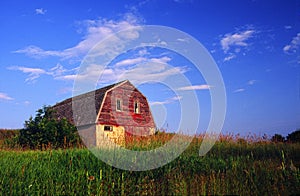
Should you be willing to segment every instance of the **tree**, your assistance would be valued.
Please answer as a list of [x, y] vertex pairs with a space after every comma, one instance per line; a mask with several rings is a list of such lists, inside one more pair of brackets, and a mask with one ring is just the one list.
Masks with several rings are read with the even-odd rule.
[[283, 136], [279, 134], [274, 134], [276, 135], [272, 136], [271, 141], [273, 142], [277, 142], [275, 143], [280, 142], [284, 142], [285, 141], [285, 137], [283, 137]]
[[36, 114], [35, 118], [30, 117], [28, 121], [25, 121], [25, 125], [24, 129], [20, 130], [19, 141], [20, 145], [30, 147], [31, 149], [40, 148], [44, 145], [46, 146], [50, 145], [54, 148], [60, 148], [78, 144], [80, 140], [79, 136], [78, 136], [76, 127], [70, 123], [64, 118], [59, 120], [55, 118], [55, 111], [48, 106], [45, 106], [41, 109], [37, 110], [37, 114]]
[[300, 129], [298, 130], [297, 130], [289, 134], [288, 133], [287, 140], [289, 142], [295, 143], [298, 142], [296, 143], [300, 142]]

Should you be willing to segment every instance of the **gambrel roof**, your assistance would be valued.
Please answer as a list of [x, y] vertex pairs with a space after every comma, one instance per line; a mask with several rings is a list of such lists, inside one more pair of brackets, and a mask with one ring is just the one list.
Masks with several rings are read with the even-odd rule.
[[[88, 92], [71, 98], [67, 99], [54, 105], [52, 108], [55, 112], [57, 118], [60, 119], [65, 118], [70, 122], [77, 125], [81, 125], [94, 124], [96, 120], [97, 115], [100, 109], [102, 103], [104, 99], [106, 92], [117, 86], [118, 86], [130, 81], [126, 80], [95, 90], [95, 91]], [[76, 108], [76, 114], [74, 117], [73, 114], [74, 105]], [[92, 106], [88, 104], [91, 103], [95, 103], [95, 108], [91, 108]], [[75, 103], [72, 107], [72, 102]], [[96, 114], [92, 112], [95, 110]], [[74, 118], [75, 116], [75, 121], [74, 122]], [[79, 114], [81, 115], [76, 115]]]

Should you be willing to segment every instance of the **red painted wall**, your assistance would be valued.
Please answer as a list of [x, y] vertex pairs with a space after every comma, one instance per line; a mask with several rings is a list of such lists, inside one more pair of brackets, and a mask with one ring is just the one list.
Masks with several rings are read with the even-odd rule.
[[[140, 91], [138, 91], [131, 83], [127, 82], [107, 92], [107, 95], [103, 103], [98, 120], [98, 124], [110, 125], [119, 126], [124, 126], [127, 134], [142, 135], [149, 135], [149, 128], [155, 128], [155, 124], [147, 100]], [[122, 103], [122, 111], [116, 111], [116, 100], [120, 99]], [[140, 111], [138, 114], [134, 113], [134, 102], [139, 101]]]

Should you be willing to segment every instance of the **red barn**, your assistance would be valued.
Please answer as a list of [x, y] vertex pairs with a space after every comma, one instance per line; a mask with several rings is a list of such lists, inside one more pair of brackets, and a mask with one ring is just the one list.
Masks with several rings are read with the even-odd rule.
[[[117, 144], [124, 146], [125, 144], [125, 139], [126, 135], [149, 135], [154, 134], [156, 128], [147, 99], [140, 91], [127, 80], [114, 84], [71, 98], [65, 100], [57, 104], [52, 107], [56, 112], [57, 119], [65, 118], [70, 122], [76, 124], [79, 130], [85, 130], [84, 137], [85, 142], [90, 146], [100, 146], [103, 138], [99, 135], [104, 135], [108, 137]], [[95, 103], [95, 107], [96, 115], [91, 112], [94, 108], [88, 110], [88, 108], [86, 100], [94, 100], [90, 103]], [[73, 113], [74, 107], [72, 107], [74, 103], [80, 112]]]

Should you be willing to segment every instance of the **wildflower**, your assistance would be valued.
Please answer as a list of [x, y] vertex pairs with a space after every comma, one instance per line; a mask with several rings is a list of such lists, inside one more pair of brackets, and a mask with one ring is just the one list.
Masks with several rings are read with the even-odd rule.
[[88, 180], [92, 181], [96, 179], [95, 178], [94, 176], [90, 176], [89, 175]]

